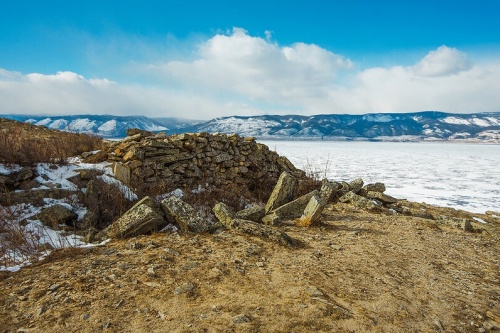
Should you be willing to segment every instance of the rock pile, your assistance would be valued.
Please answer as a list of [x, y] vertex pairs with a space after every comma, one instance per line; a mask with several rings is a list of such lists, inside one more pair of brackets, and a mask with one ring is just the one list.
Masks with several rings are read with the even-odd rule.
[[245, 138], [235, 135], [200, 133], [169, 136], [163, 133], [155, 134], [130, 130], [128, 137], [111, 145], [109, 149], [87, 157], [83, 162], [96, 162], [105, 160], [114, 162], [113, 169], [116, 178], [135, 188], [142, 184], [151, 184], [161, 181], [167, 181], [173, 184], [184, 185], [182, 184], [201, 182], [217, 186], [233, 184], [244, 184], [252, 187], [257, 182], [274, 184], [281, 173], [285, 171], [299, 178], [304, 177], [304, 172], [296, 168], [285, 158], [272, 151], [265, 145], [257, 143], [254, 138], [249, 137]]

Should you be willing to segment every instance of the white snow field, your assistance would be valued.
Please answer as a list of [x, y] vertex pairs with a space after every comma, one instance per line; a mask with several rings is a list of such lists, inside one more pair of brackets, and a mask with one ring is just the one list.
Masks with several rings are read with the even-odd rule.
[[360, 177], [367, 183], [382, 182], [387, 186], [386, 193], [398, 198], [481, 213], [489, 210], [500, 211], [500, 145], [490, 145], [451, 143], [370, 142], [310, 141], [270, 141], [258, 140], [281, 155], [286, 156], [296, 167], [316, 170], [330, 180], [347, 181]]

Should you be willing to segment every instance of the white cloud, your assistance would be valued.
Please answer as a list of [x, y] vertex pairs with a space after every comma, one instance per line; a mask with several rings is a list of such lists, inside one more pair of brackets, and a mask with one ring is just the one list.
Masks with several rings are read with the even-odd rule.
[[471, 62], [467, 58], [466, 54], [456, 49], [445, 46], [441, 46], [437, 50], [429, 52], [425, 57], [414, 66], [411, 68], [416, 75], [427, 77], [432, 77], [445, 76], [457, 74], [463, 71], [469, 70], [472, 66]]
[[[473, 61], [462, 51], [445, 46], [430, 51], [412, 66], [377, 67], [361, 70], [348, 58], [312, 44], [298, 43], [283, 46], [273, 41], [271, 33], [266, 31], [264, 38], [250, 36], [245, 30], [236, 28], [228, 34], [218, 34], [202, 42], [192, 49], [191, 60], [161, 61], [145, 64], [131, 63], [131, 73], [141, 73], [141, 83], [125, 84], [104, 78], [87, 78], [74, 72], [60, 72], [50, 75], [36, 73], [24, 74], [0, 68], [0, 113], [83, 114], [81, 113], [186, 117], [197, 119], [207, 119], [220, 116], [294, 113], [309, 114], [332, 113], [406, 112], [429, 110], [463, 113], [467, 112], [500, 111], [500, 58], [489, 61]], [[134, 83], [135, 76], [126, 80]]]
[[286, 47], [281, 47], [267, 39], [249, 36], [244, 29], [234, 28], [232, 34], [228, 35], [218, 34], [202, 44], [198, 48], [198, 58], [192, 62], [178, 61], [171, 61], [163, 64], [149, 66], [150, 71], [159, 72], [167, 80], [177, 80], [194, 89], [227, 90], [250, 99], [291, 104], [300, 102], [300, 97], [323, 95], [322, 89], [333, 82], [338, 71], [352, 68], [352, 62], [348, 59], [312, 44], [297, 43]]

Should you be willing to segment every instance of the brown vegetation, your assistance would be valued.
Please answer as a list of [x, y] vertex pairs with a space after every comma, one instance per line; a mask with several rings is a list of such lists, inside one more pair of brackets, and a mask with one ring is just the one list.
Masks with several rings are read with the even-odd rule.
[[0, 162], [8, 164], [29, 165], [36, 163], [64, 162], [66, 158], [79, 155], [84, 152], [95, 150], [102, 149], [104, 145], [103, 140], [95, 136], [57, 131], [25, 123], [0, 118], [0, 158]]

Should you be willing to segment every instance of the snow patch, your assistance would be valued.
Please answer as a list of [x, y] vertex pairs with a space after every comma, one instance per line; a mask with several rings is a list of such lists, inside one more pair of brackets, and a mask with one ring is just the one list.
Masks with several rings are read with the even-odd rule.
[[382, 123], [386, 122], [390, 122], [394, 120], [390, 115], [376, 114], [372, 114], [374, 115], [367, 115], [363, 116], [363, 120], [369, 121], [372, 122], [382, 122]]
[[98, 131], [103, 132], [111, 132], [116, 130], [117, 128], [117, 122], [114, 118], [113, 120], [110, 120], [104, 123], [100, 126], [98, 127]]

